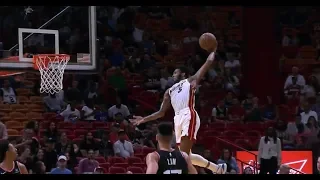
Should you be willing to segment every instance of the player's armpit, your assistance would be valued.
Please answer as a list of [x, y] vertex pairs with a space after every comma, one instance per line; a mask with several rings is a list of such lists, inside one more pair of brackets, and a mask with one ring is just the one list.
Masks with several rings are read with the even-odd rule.
[[168, 90], [164, 93], [163, 100], [163, 101], [159, 110], [156, 112], [144, 118], [143, 123], [150, 121], [155, 120], [164, 116], [165, 116], [166, 111], [171, 107], [171, 102], [169, 92], [169, 90]]
[[193, 165], [190, 158], [187, 153], [183, 152], [181, 152], [183, 155], [187, 163], [188, 167], [188, 174], [198, 174], [198, 173], [196, 169]]
[[26, 169], [25, 165], [24, 165], [21, 163], [17, 162], [17, 164], [19, 168], [21, 174], [29, 174], [27, 169]]
[[158, 169], [159, 167], [158, 168], [158, 163], [159, 157], [153, 152], [154, 153], [149, 153], [146, 158], [147, 169], [146, 174], [157, 174]]
[[215, 56], [215, 52], [211, 52], [206, 61], [196, 73], [192, 76], [188, 78], [188, 80], [190, 83], [194, 81], [196, 81], [196, 82], [198, 85], [204, 76], [208, 71], [211, 67], [213, 62], [214, 62]]

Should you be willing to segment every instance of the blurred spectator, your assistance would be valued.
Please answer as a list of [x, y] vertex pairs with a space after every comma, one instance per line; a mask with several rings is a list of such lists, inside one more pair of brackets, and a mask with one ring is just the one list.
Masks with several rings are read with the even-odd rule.
[[271, 96], [267, 96], [267, 103], [268, 104], [264, 105], [262, 112], [262, 116], [264, 120], [276, 120], [278, 115], [277, 108], [276, 103], [275, 105], [272, 101], [272, 97]]
[[311, 110], [311, 106], [310, 108], [311, 105], [307, 102], [306, 101], [303, 108], [303, 112], [300, 114], [301, 118], [301, 123], [306, 124], [307, 124], [308, 121], [311, 116], [313, 116], [318, 124], [318, 117], [316, 112]]
[[256, 97], [254, 97], [252, 101], [252, 109], [248, 112], [247, 116], [247, 120], [253, 122], [257, 122], [262, 120], [262, 113], [259, 106], [259, 99]]
[[15, 146], [18, 150], [20, 153], [20, 150], [25, 150], [23, 149], [28, 148], [30, 149], [32, 154], [35, 154], [38, 150], [40, 146], [40, 145], [37, 139], [35, 138], [34, 137], [34, 130], [30, 128], [25, 128], [23, 131], [23, 135], [21, 139], [18, 139]]
[[119, 139], [119, 140], [115, 142], [113, 146], [115, 155], [121, 157], [125, 158], [133, 156], [134, 151], [133, 150], [133, 146], [131, 142], [126, 140], [126, 133], [123, 131], [119, 131], [118, 135]]
[[57, 141], [58, 139], [58, 130], [56, 126], [55, 122], [50, 122], [48, 129], [44, 132], [44, 139], [46, 140], [51, 139], [53, 141]]
[[17, 103], [17, 96], [16, 98], [17, 94], [16, 92], [11, 86], [9, 80], [5, 79], [3, 84], [3, 88], [0, 89], [0, 95], [2, 98], [3, 103], [8, 104], [13, 104]]
[[226, 90], [231, 91], [235, 93], [239, 92], [238, 91], [239, 84], [240, 82], [237, 76], [233, 75], [232, 74], [230, 69], [228, 68], [225, 69], [226, 86], [225, 84]]
[[55, 140], [51, 139], [48, 139], [45, 145], [44, 154], [44, 159], [43, 161], [46, 167], [46, 172], [52, 171], [50, 170], [55, 167], [57, 162], [57, 159], [58, 155], [54, 148], [55, 144]]
[[318, 116], [318, 120], [320, 116], [320, 98], [317, 98], [316, 101], [316, 103], [312, 105], [312, 106], [311, 110], [316, 112]]
[[318, 157], [317, 160], [317, 174], [320, 174], [320, 157]]
[[87, 154], [87, 157], [80, 160], [79, 165], [78, 174], [92, 174], [94, 172], [95, 168], [99, 167], [99, 162], [94, 159], [95, 155], [95, 154], [94, 150], [90, 149], [86, 154]]
[[66, 97], [68, 101], [75, 101], [80, 102], [82, 100], [81, 95], [81, 93], [79, 89], [78, 88], [78, 81], [72, 81], [72, 86], [68, 88], [67, 92], [66, 93]]
[[32, 171], [34, 175], [35, 174], [46, 174], [46, 169], [45, 164], [41, 161], [37, 161], [35, 164], [35, 165]]
[[233, 93], [234, 92], [228, 91], [224, 99], [225, 106], [228, 108], [232, 106], [233, 104], [234, 106], [234, 102]]
[[74, 167], [76, 167], [77, 163], [78, 165], [77, 158], [74, 156], [70, 156], [69, 152], [64, 153], [65, 157], [66, 155], [67, 161], [67, 168], [71, 170], [72, 170], [73, 174], [74, 172]]
[[28, 171], [29, 173], [32, 168], [32, 159], [31, 152], [29, 148], [25, 148], [23, 152], [21, 154], [17, 159], [19, 162], [25, 165]]
[[[313, 81], [312, 78], [311, 77], [313, 77], [315, 76], [311, 76], [310, 78], [309, 77], [306, 84], [303, 89], [302, 94], [304, 95], [305, 99], [309, 100], [311, 98], [315, 98], [317, 94], [316, 87], [319, 85], [316, 83], [311, 82]], [[316, 79], [315, 81], [317, 81]]]
[[238, 165], [236, 160], [232, 155], [229, 149], [225, 149], [224, 148], [223, 153], [219, 159], [217, 160], [217, 164], [219, 164], [226, 163], [227, 165], [229, 170], [227, 170], [227, 172], [231, 172], [229, 171], [234, 170], [238, 173], [239, 173], [239, 170]]
[[251, 93], [247, 93], [246, 99], [242, 101], [242, 105], [246, 112], [247, 113], [248, 113], [252, 110], [253, 106], [253, 94]]
[[282, 41], [282, 45], [283, 47], [290, 46], [297, 46], [299, 42], [298, 38], [296, 37], [298, 36], [293, 36], [290, 34], [286, 34], [288, 35], [284, 35]]
[[277, 136], [276, 130], [271, 127], [269, 127], [266, 132], [265, 136], [261, 137], [258, 149], [258, 161], [260, 165], [260, 174], [268, 174], [266, 173], [272, 174], [276, 174], [281, 163], [282, 158], [281, 155], [281, 141]]
[[[8, 135], [6, 126], [0, 121], [0, 140], [3, 139], [8, 139]], [[1, 120], [1, 116], [0, 118]]]
[[236, 98], [233, 99], [233, 104], [228, 110], [228, 119], [231, 121], [243, 122], [245, 115], [245, 111], [241, 105], [240, 104], [238, 99]]
[[82, 107], [81, 111], [80, 115], [81, 113], [81, 119], [87, 121], [95, 121], [96, 109], [94, 106], [94, 104], [93, 100], [89, 100], [89, 98], [86, 102], [86, 105]]
[[80, 119], [81, 115], [80, 117], [80, 112], [77, 108], [76, 110], [76, 102], [71, 102], [71, 103], [67, 105], [66, 109], [59, 114], [64, 118], [65, 123], [66, 122], [74, 122], [79, 119]]
[[56, 94], [51, 94], [47, 96], [43, 99], [46, 106], [48, 110], [48, 111], [53, 112], [57, 112], [61, 111], [64, 105], [63, 99], [62, 101], [61, 99], [56, 97]]
[[115, 89], [122, 100], [123, 103], [126, 104], [127, 96], [127, 85], [126, 80], [122, 73], [120, 69], [115, 69], [115, 73], [110, 76], [109, 75], [108, 81], [109, 85]]
[[69, 141], [65, 132], [62, 132], [60, 136], [60, 139], [58, 143], [56, 143], [55, 148], [55, 149], [57, 153], [57, 154], [61, 155], [59, 154], [64, 154], [68, 152], [67, 150], [69, 150], [66, 148], [70, 148], [69, 152], [70, 150], [71, 152], [75, 149], [73, 149], [73, 145], [72, 142]]
[[108, 114], [111, 119], [114, 119], [116, 114], [120, 112], [123, 117], [124, 118], [129, 118], [127, 117], [131, 115], [130, 114], [129, 110], [127, 106], [121, 103], [121, 101], [120, 97], [117, 97], [116, 101], [116, 105], [113, 106], [108, 109]]
[[97, 90], [97, 86], [95, 82], [91, 81], [90, 80], [89, 85], [88, 89], [85, 91], [84, 95], [85, 97], [85, 101], [88, 100], [95, 102], [96, 102], [96, 100], [98, 97]]
[[240, 66], [240, 61], [236, 59], [235, 54], [236, 53], [227, 53], [227, 57], [228, 59], [229, 60], [225, 61], [224, 67], [227, 69], [230, 69], [231, 72], [237, 72], [241, 65]]
[[60, 155], [58, 158], [57, 168], [52, 169], [50, 173], [51, 174], [72, 174], [72, 172], [68, 169], [67, 168], [67, 157], [63, 155]]
[[282, 164], [279, 169], [279, 174], [290, 174], [290, 169], [291, 169], [289, 165], [283, 164]]
[[80, 151], [83, 157], [87, 157], [87, 152], [89, 152], [89, 150], [93, 150], [95, 156], [99, 155], [99, 147], [97, 143], [95, 141], [91, 132], [88, 132], [84, 137], [82, 142], [80, 144]]
[[42, 162], [43, 164], [44, 158], [44, 150], [43, 149], [39, 149], [37, 153], [33, 156], [33, 163], [34, 163], [33, 167], [36, 168], [36, 163], [38, 162]]
[[303, 86], [297, 84], [297, 78], [298, 77], [294, 76], [291, 78], [292, 84], [289, 84], [285, 89], [285, 94], [286, 94], [288, 99], [292, 99], [290, 98], [300, 95], [304, 88]]
[[243, 174], [254, 174], [252, 168], [248, 166], [245, 168], [244, 167]]
[[292, 70], [292, 74], [288, 76], [286, 80], [284, 85], [284, 89], [285, 89], [289, 88], [287, 87], [293, 84], [292, 79], [292, 77], [296, 77], [297, 81], [296, 80], [296, 84], [302, 86], [303, 88], [306, 84], [305, 78], [301, 75], [299, 73], [299, 68], [297, 67], [293, 67]]
[[212, 121], [222, 121], [227, 120], [228, 116], [228, 110], [225, 106], [224, 101], [220, 100], [222, 101], [219, 101], [217, 106], [212, 109]]
[[101, 156], [107, 157], [113, 155], [113, 146], [109, 138], [109, 134], [106, 132], [105, 131], [102, 135], [102, 138], [101, 138], [99, 151]]
[[147, 72], [145, 76], [146, 80], [145, 78], [145, 82], [144, 84], [147, 90], [159, 90], [161, 88], [160, 77], [159, 78], [158, 73], [156, 69], [154, 68], [149, 68], [147, 71]]
[[[217, 162], [214, 160], [210, 150], [206, 149], [205, 149], [203, 153], [203, 157], [209, 161], [215, 163]], [[200, 174], [213, 174], [213, 173], [212, 171], [205, 168], [198, 167], [199, 173]]]
[[161, 86], [161, 90], [164, 91], [169, 87], [170, 87], [174, 84], [174, 80], [173, 79], [170, 75], [166, 68], [165, 68], [160, 71], [161, 75], [160, 82]]
[[[117, 140], [118, 142], [118, 134], [120, 130], [121, 126], [119, 123], [115, 123], [115, 125], [114, 123], [111, 129], [111, 131], [109, 135], [110, 140], [113, 145]], [[126, 140], [129, 140], [128, 136], [126, 136]]]

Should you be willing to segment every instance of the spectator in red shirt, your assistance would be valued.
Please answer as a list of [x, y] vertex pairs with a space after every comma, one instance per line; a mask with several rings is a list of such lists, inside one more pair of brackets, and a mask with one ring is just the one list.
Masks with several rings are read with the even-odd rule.
[[233, 101], [233, 105], [229, 108], [228, 112], [228, 116], [230, 121], [243, 121], [245, 116], [245, 110], [241, 105], [238, 99], [236, 98], [234, 98]]

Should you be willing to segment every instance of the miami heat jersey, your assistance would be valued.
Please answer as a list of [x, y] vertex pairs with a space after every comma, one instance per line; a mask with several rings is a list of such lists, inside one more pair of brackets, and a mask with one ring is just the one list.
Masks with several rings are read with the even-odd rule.
[[10, 87], [8, 90], [4, 88], [1, 88], [1, 89], [3, 93], [3, 102], [6, 103], [10, 103], [8, 104], [15, 103], [16, 103], [16, 95], [13, 89]]
[[186, 108], [194, 107], [195, 97], [195, 91], [191, 86], [191, 85], [188, 80], [189, 79], [184, 79], [177, 83], [172, 86], [169, 90], [169, 94], [171, 99], [171, 103], [173, 108], [176, 113]]

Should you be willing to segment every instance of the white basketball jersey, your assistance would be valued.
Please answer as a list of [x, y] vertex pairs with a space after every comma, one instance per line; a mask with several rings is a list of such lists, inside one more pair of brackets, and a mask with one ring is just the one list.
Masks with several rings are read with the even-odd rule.
[[3, 102], [8, 103], [16, 103], [16, 94], [15, 94], [13, 89], [11, 88], [10, 87], [7, 91], [5, 88], [1, 88], [1, 89], [3, 92]]
[[175, 112], [176, 113], [182, 110], [182, 109], [194, 107], [195, 97], [195, 91], [191, 86], [191, 85], [188, 80], [189, 79], [184, 79], [177, 83], [172, 86], [169, 90], [169, 94], [171, 99], [171, 103], [173, 108]]

